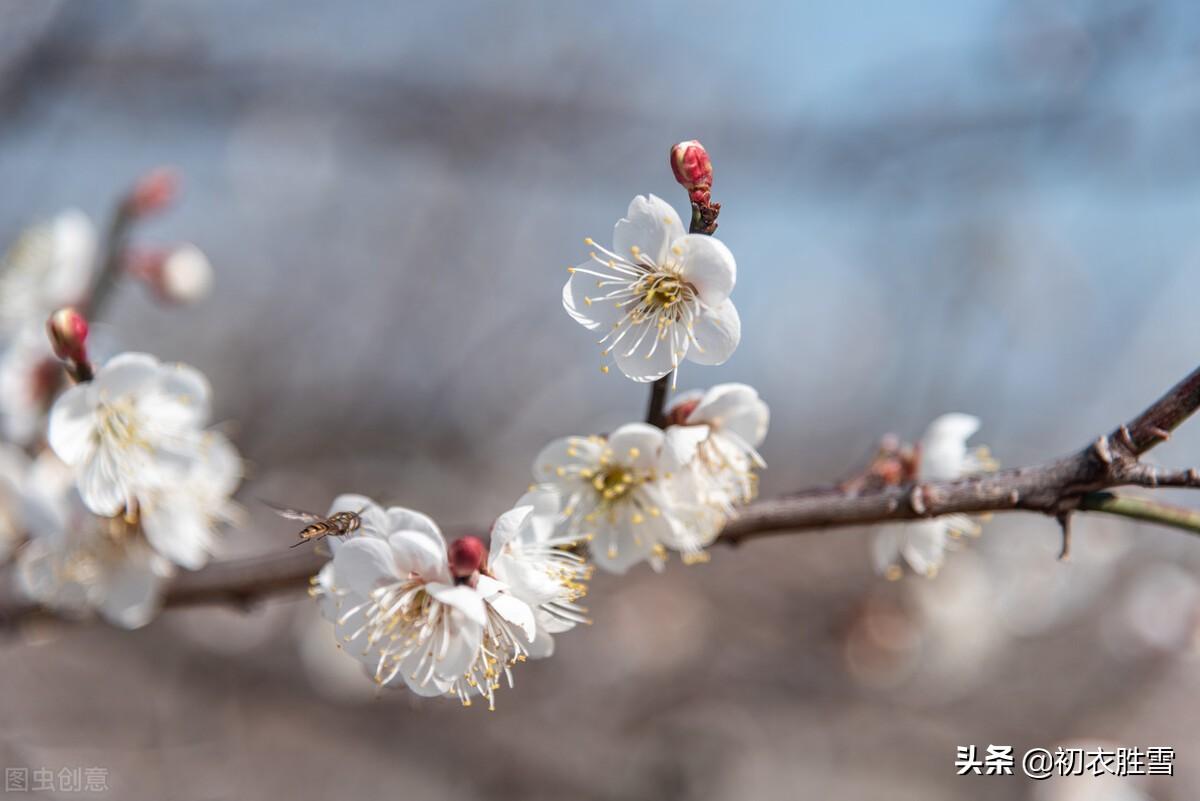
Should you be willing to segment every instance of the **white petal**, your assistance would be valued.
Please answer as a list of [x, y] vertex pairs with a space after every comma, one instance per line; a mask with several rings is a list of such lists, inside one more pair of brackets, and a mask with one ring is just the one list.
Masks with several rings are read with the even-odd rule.
[[902, 553], [915, 572], [925, 575], [941, 567], [944, 560], [947, 538], [947, 528], [944, 521], [936, 519], [909, 523], [905, 532]]
[[400, 531], [390, 535], [387, 541], [394, 554], [394, 562], [395, 568], [400, 576], [415, 575], [429, 581], [448, 581], [450, 577], [446, 549], [424, 531]]
[[650, 469], [658, 464], [665, 440], [663, 431], [657, 427], [642, 423], [631, 423], [618, 427], [610, 436], [608, 441], [615, 463], [640, 469]]
[[680, 263], [682, 277], [696, 288], [700, 298], [708, 307], [716, 307], [728, 299], [736, 281], [736, 265], [733, 255], [723, 243], [710, 236], [698, 234], [688, 234], [673, 242], [672, 249], [678, 249], [683, 252], [676, 257]]
[[[640, 531], [635, 534], [634, 525], [630, 521], [628, 514], [621, 514], [615, 523], [604, 525], [597, 530], [596, 536], [589, 545], [593, 563], [601, 569], [611, 573], [624, 574], [634, 565], [648, 559], [656, 542], [648, 536], [643, 536]], [[655, 518], [647, 517], [639, 527], [644, 526]]]
[[533, 641], [537, 634], [537, 630], [534, 613], [530, 606], [509, 593], [500, 593], [491, 597], [487, 602], [498, 615], [511, 625], [516, 626], [524, 634], [526, 643]]
[[160, 363], [155, 357], [144, 353], [129, 352], [117, 355], [108, 361], [97, 373], [91, 384], [102, 397], [115, 398], [140, 392], [152, 387], [158, 382], [160, 375]]
[[872, 555], [874, 567], [878, 573], [882, 574], [886, 572], [888, 568], [897, 564], [901, 556], [901, 539], [903, 535], [903, 525], [887, 525], [879, 527], [872, 543]]
[[694, 334], [698, 347], [692, 347], [687, 354], [689, 361], [705, 365], [718, 365], [724, 363], [732, 354], [740, 342], [741, 331], [740, 318], [730, 299], [710, 310], [695, 321]]
[[209, 559], [214, 537], [207, 514], [202, 510], [191, 506], [172, 503], [169, 496], [142, 507], [142, 526], [148, 542], [157, 552], [176, 564], [189, 570], [196, 570], [205, 565]]
[[113, 459], [108, 448], [98, 448], [90, 460], [86, 461], [79, 469], [78, 478], [78, 491], [85, 505], [95, 514], [105, 517], [115, 516], [125, 508], [130, 495], [128, 487], [121, 470]]
[[978, 430], [980, 423], [978, 418], [965, 414], [953, 413], [944, 415], [932, 421], [921, 441], [921, 457], [919, 473], [920, 478], [927, 481], [952, 480], [962, 476], [967, 452], [966, 440]]
[[532, 659], [538, 659], [549, 658], [554, 654], [555, 648], [554, 637], [547, 631], [543, 628], [539, 626], [536, 636], [528, 645], [528, 656]]
[[689, 425], [685, 426], [670, 426], [666, 429], [665, 436], [666, 447], [664, 452], [669, 469], [676, 470], [690, 464], [695, 457], [700, 444], [709, 437], [710, 430], [707, 425]]
[[[584, 273], [573, 273], [564, 286], [562, 296], [564, 308], [572, 318], [590, 330], [610, 329], [625, 314], [612, 300], [602, 301], [598, 299], [619, 287], [615, 286], [597, 287], [597, 277]], [[578, 266], [585, 269], [597, 271], [598, 265], [592, 262]]]
[[390, 532], [405, 531], [419, 533], [429, 540], [432, 547], [445, 553], [446, 549], [446, 544], [440, 529], [432, 519], [424, 514], [404, 507], [394, 506], [387, 509], [388, 526]]
[[637, 247], [641, 253], [660, 265], [664, 263], [671, 243], [685, 234], [684, 228], [679, 216], [667, 202], [652, 194], [647, 197], [639, 195], [632, 200], [625, 217], [616, 223], [613, 236], [614, 250], [619, 256], [634, 262], [639, 262], [632, 254], [632, 248]]
[[533, 466], [533, 472], [536, 480], [546, 482], [555, 482], [561, 478], [558, 472], [560, 468], [575, 467], [591, 467], [597, 465], [606, 445], [602, 439], [577, 436], [570, 436], [557, 439], [545, 446], [535, 459]]
[[486, 614], [483, 598], [479, 592], [466, 585], [453, 585], [436, 582], [426, 584], [426, 589], [434, 599], [463, 613], [467, 620], [483, 626], [486, 622]]
[[206, 423], [210, 415], [211, 393], [211, 385], [205, 376], [196, 369], [184, 364], [163, 365], [160, 378], [162, 391], [175, 401], [178, 407], [186, 411], [187, 423], [199, 427]]
[[500, 515], [494, 523], [491, 532], [491, 553], [498, 553], [500, 549], [509, 542], [517, 538], [521, 529], [525, 524], [533, 510], [533, 506], [518, 506]]
[[712, 387], [692, 414], [693, 419], [712, 423], [720, 428], [731, 431], [754, 448], [760, 445], [765, 437], [769, 420], [769, 410], [759, 398], [757, 391], [745, 384], [729, 383]]
[[59, 458], [70, 465], [78, 464], [90, 455], [94, 447], [93, 434], [95, 430], [95, 397], [89, 385], [81, 384], [67, 389], [55, 402], [50, 413], [47, 436], [49, 444]]
[[628, 378], [640, 382], [649, 382], [665, 376], [673, 370], [677, 363], [682, 361], [688, 351], [689, 341], [681, 336], [679, 345], [683, 355], [672, 358], [671, 336], [656, 342], [658, 331], [654, 323], [647, 321], [632, 326], [630, 331], [611, 349], [618, 367]]
[[162, 591], [167, 572], [153, 557], [138, 556], [132, 555], [113, 570], [106, 578], [104, 596], [99, 608], [101, 615], [112, 624], [130, 629], [140, 628], [151, 621], [161, 606]]
[[333, 561], [337, 586], [368, 597], [382, 579], [391, 581], [403, 577], [397, 570], [395, 555], [387, 542], [369, 537], [347, 539], [338, 549]]
[[515, 506], [530, 506], [531, 511], [527, 521], [529, 526], [520, 534], [528, 536], [535, 542], [542, 542], [554, 536], [562, 506], [562, 496], [555, 487], [547, 485], [539, 485], [523, 495], [518, 500]]

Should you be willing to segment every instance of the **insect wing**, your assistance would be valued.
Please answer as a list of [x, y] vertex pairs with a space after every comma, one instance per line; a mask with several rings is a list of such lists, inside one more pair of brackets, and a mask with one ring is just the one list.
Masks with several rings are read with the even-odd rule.
[[325, 519], [323, 516], [301, 510], [283, 507], [279, 506], [267, 501], [260, 501], [265, 505], [281, 516], [288, 519], [297, 520], [309, 524], [320, 522]]

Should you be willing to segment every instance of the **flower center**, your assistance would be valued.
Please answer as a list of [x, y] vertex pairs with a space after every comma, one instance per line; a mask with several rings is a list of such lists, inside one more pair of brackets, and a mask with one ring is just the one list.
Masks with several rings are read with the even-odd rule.
[[123, 398], [114, 403], [100, 402], [97, 424], [97, 438], [123, 449], [146, 446], [146, 441], [140, 434], [137, 415], [132, 400]]
[[623, 498], [640, 482], [631, 470], [622, 466], [612, 466], [595, 475], [592, 479], [592, 484], [603, 502], [613, 503]]

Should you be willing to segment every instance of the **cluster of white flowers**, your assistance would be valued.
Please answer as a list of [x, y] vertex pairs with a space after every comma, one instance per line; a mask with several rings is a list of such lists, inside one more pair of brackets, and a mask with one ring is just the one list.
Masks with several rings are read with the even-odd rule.
[[26, 446], [40, 435], [52, 381], [58, 370], [43, 329], [46, 318], [58, 308], [80, 302], [86, 295], [95, 270], [96, 256], [96, 233], [92, 222], [80, 211], [68, 209], [47, 222], [35, 225], [24, 231], [5, 255], [0, 270], [0, 433], [6, 441]]
[[[489, 552], [471, 536], [446, 545], [436, 525], [426, 516], [397, 507], [385, 510], [360, 494], [338, 497], [328, 515], [357, 512], [361, 525], [343, 537], [330, 537], [333, 557], [314, 580], [313, 593], [347, 651], [365, 664], [368, 674], [381, 685], [404, 684], [421, 696], [452, 695], [467, 704], [478, 694], [494, 708], [495, 692], [517, 662], [551, 655], [555, 636], [586, 620], [579, 604], [592, 568], [583, 553], [602, 569], [621, 574], [642, 561], [661, 571], [669, 550], [679, 552], [685, 562], [701, 561], [731, 515], [757, 492], [754, 471], [765, 466], [757, 451], [766, 434], [770, 413], [753, 388], [741, 384], [723, 384], [704, 392], [685, 392], [667, 411], [666, 430], [640, 422], [624, 425], [607, 435], [569, 436], [548, 443], [533, 463], [535, 484], [493, 527]], [[600, 342], [626, 375], [636, 381], [654, 381], [676, 371], [682, 358], [709, 365], [724, 362], [738, 345], [741, 324], [729, 299], [737, 269], [728, 248], [708, 235], [685, 234], [678, 214], [659, 198], [638, 196], [615, 227], [613, 251], [597, 247], [591, 263], [574, 268], [561, 297], [568, 314], [590, 329], [608, 329]]]
[[[134, 353], [117, 356], [96, 372], [86, 352], [87, 320], [69, 306], [91, 304], [98, 280], [115, 280], [116, 275], [99, 275], [95, 226], [81, 211], [70, 210], [23, 232], [0, 264], [0, 436], [0, 563], [15, 557], [17, 585], [29, 599], [73, 615], [96, 611], [115, 624], [133, 628], [147, 623], [157, 608], [165, 581], [179, 567], [196, 570], [208, 561], [214, 545], [216, 527], [234, 517], [231, 496], [241, 479], [241, 461], [235, 449], [221, 434], [206, 430], [210, 389], [206, 380], [195, 370]], [[156, 268], [134, 270], [123, 250], [110, 253], [110, 268], [146, 281], [163, 299], [184, 302], [199, 299], [211, 281], [206, 259], [192, 246], [181, 260], [170, 251], [152, 261]], [[126, 223], [165, 207], [174, 181], [154, 173], [138, 183], [124, 203]], [[51, 402], [64, 377], [60, 358], [78, 383]]]
[[670, 424], [665, 431], [643, 423], [625, 424], [607, 436], [571, 436], [550, 442], [537, 457], [532, 469], [539, 488], [557, 493], [563, 500], [557, 528], [564, 535], [588, 541], [594, 563], [609, 572], [622, 573], [643, 560], [659, 571], [669, 550], [679, 552], [686, 563], [705, 560], [705, 548], [715, 540], [737, 504], [753, 499], [757, 487], [754, 469], [765, 466], [756, 449], [765, 438], [769, 416], [767, 406], [752, 388], [741, 384], [726, 384], [681, 396], [669, 413]]
[[448, 547], [437, 525], [424, 514], [399, 507], [383, 508], [361, 495], [344, 495], [335, 500], [329, 513], [354, 512], [360, 516], [360, 528], [343, 540], [330, 538], [333, 557], [314, 579], [312, 594], [319, 600], [323, 614], [334, 623], [340, 645], [362, 664], [380, 686], [404, 685], [423, 696], [454, 696], [467, 706], [475, 696], [486, 698], [491, 709], [502, 678], [511, 686], [513, 666], [527, 658], [549, 656], [553, 651], [553, 636], [586, 621], [585, 610], [576, 603], [585, 593], [590, 570], [583, 558], [571, 550], [572, 541], [554, 537], [553, 519], [559, 512], [550, 495], [533, 493], [497, 520], [492, 530], [490, 552], [475, 537], [463, 537]]
[[[963, 536], [978, 536], [981, 531], [980, 525], [968, 515], [947, 515], [937, 518], [881, 526], [875, 535], [874, 558], [876, 569], [891, 579], [899, 579], [903, 574], [902, 562], [906, 562], [914, 572], [929, 577], [935, 576], [943, 564], [947, 550]], [[994, 470], [996, 465], [985, 446], [969, 449], [966, 443], [979, 429], [980, 421], [975, 416], [959, 413], [949, 413], [936, 418], [927, 428], [914, 453], [917, 461], [916, 481], [920, 482], [953, 480], [972, 474]]]
[[163, 364], [147, 354], [126, 353], [109, 360], [91, 380], [69, 388], [56, 401], [50, 413], [48, 438], [51, 450], [37, 457], [26, 482], [25, 527], [31, 541], [18, 552], [18, 578], [26, 595], [44, 605], [72, 613], [95, 609], [115, 624], [131, 628], [146, 624], [158, 608], [163, 583], [179, 567], [195, 570], [207, 563], [214, 547], [217, 527], [233, 520], [237, 510], [230, 498], [242, 479], [241, 461], [234, 447], [221, 433], [207, 429], [210, 389], [207, 380], [191, 367]]

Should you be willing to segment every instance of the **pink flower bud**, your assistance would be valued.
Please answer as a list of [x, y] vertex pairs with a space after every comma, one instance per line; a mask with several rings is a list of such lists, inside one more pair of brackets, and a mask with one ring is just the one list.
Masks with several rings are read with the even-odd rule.
[[169, 168], [159, 167], [142, 176], [135, 184], [126, 201], [130, 213], [137, 217], [147, 216], [164, 210], [174, 199], [178, 192], [179, 180], [177, 174]]
[[693, 202], [704, 204], [711, 200], [711, 189], [713, 177], [712, 165], [706, 150], [698, 140], [689, 140], [677, 144], [672, 147], [670, 155], [671, 166], [677, 182], [687, 190]]
[[472, 536], [464, 536], [453, 542], [448, 548], [448, 556], [451, 572], [456, 578], [463, 579], [469, 578], [481, 568], [484, 562], [486, 554], [486, 549], [483, 542], [479, 538]]
[[47, 319], [47, 333], [54, 353], [60, 360], [83, 364], [87, 362], [86, 341], [88, 334], [88, 325], [86, 319], [74, 308], [66, 307], [55, 312]]

